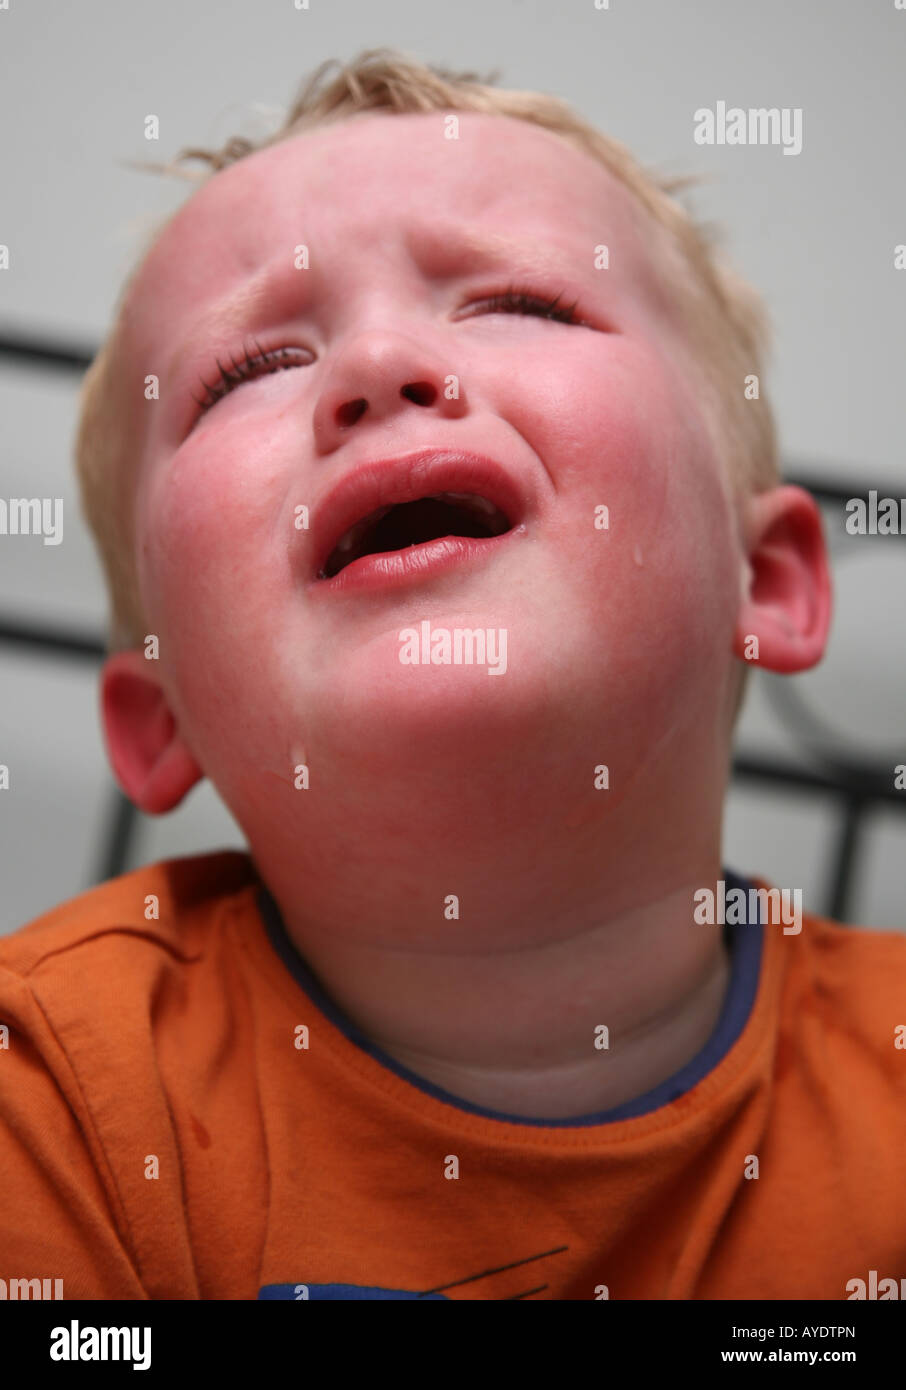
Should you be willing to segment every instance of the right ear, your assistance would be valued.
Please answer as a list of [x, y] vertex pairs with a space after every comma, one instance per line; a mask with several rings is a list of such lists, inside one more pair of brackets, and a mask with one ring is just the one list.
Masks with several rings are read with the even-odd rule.
[[107, 658], [101, 672], [101, 707], [107, 750], [117, 782], [136, 807], [147, 814], [162, 814], [176, 807], [204, 774], [180, 736], [161, 684], [154, 672], [157, 663], [146, 660], [142, 650], [116, 652]]

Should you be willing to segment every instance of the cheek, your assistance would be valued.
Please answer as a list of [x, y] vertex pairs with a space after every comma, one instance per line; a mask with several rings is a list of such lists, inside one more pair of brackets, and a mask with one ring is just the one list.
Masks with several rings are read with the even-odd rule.
[[140, 549], [140, 578], [149, 616], [154, 616], [173, 640], [204, 646], [230, 632], [238, 639], [244, 627], [254, 628], [266, 597], [268, 578], [274, 571], [272, 549], [279, 545], [279, 530], [273, 519], [282, 515], [286, 497], [273, 470], [273, 460], [256, 459], [254, 447], [245, 448], [222, 430], [212, 431], [190, 449], [186, 446], [152, 481], [141, 498]]
[[242, 757], [236, 751], [237, 745], [262, 766], [270, 711], [263, 711], [254, 730], [244, 712], [253, 707], [267, 665], [286, 647], [292, 598], [291, 543], [281, 538], [281, 517], [292, 527], [291, 500], [274, 464], [281, 452], [273, 447], [266, 461], [261, 444], [243, 449], [237, 435], [229, 448], [217, 449], [213, 434], [204, 450], [176, 457], [145, 492], [141, 528], [141, 577], [149, 625], [161, 638], [161, 672], [181, 727], [208, 772], [227, 788]]
[[178, 724], [196, 756], [230, 802], [246, 759], [259, 770], [265, 767], [269, 750], [284, 746], [271, 711], [264, 708], [254, 722], [247, 717], [261, 688], [265, 640], [271, 656], [281, 648], [280, 635], [285, 618], [286, 589], [277, 592], [289, 564], [289, 545], [281, 545], [279, 520], [288, 502], [277, 477], [251, 471], [238, 458], [212, 449], [174, 460], [144, 492], [140, 528], [140, 573], [149, 625], [161, 638], [161, 671]]
[[595, 507], [607, 506], [610, 531], [633, 532], [640, 543], [662, 507], [673, 455], [682, 447], [687, 408], [677, 396], [677, 387], [660, 361], [643, 342], [620, 335], [589, 334], [581, 339], [573, 352], [529, 362], [513, 379], [513, 395], [509, 404], [512, 421], [531, 444], [546, 467], [558, 495], [555, 499], [556, 522], [585, 536], [595, 523]]
[[546, 460], [557, 490], [551, 534], [587, 641], [595, 635], [610, 675], [637, 689], [641, 672], [669, 681], [694, 682], [695, 667], [713, 674], [727, 656], [737, 604], [737, 579], [732, 512], [721, 467], [696, 404], [683, 379], [645, 344], [614, 338], [609, 360], [577, 370], [568, 398], [565, 380], [548, 387], [547, 405], [556, 405], [555, 414], [538, 417], [539, 451]]

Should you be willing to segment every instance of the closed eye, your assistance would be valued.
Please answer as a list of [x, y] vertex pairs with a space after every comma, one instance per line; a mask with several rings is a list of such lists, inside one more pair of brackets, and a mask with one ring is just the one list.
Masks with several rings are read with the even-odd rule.
[[530, 290], [511, 285], [507, 290], [480, 302], [484, 313], [517, 313], [550, 319], [554, 321], [577, 325], [585, 323], [578, 308], [578, 299], [569, 305], [559, 305], [563, 295], [562, 291], [551, 300], [545, 298], [534, 293]]
[[231, 367], [226, 367], [216, 358], [220, 378], [212, 385], [200, 378], [200, 383], [205, 393], [201, 400], [192, 395], [200, 410], [205, 411], [226, 395], [241, 382], [279, 371], [300, 364], [297, 354], [308, 350], [288, 347], [265, 351], [255, 342], [255, 353], [248, 347], [244, 348], [243, 355], [238, 362], [230, 355]]

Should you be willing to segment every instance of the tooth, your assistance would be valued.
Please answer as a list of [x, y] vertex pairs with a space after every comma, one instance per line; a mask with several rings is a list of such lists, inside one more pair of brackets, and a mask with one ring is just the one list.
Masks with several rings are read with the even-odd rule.
[[494, 514], [498, 509], [495, 504], [480, 496], [476, 496], [473, 500], [475, 505], [489, 515]]
[[435, 500], [445, 500], [449, 499], [466, 505], [490, 515], [498, 510], [495, 504], [478, 495], [455, 492], [450, 492], [434, 495]]
[[363, 518], [348, 529], [336, 544], [336, 549], [343, 553], [347, 552], [359, 542], [364, 534], [392, 509], [388, 506], [380, 509]]

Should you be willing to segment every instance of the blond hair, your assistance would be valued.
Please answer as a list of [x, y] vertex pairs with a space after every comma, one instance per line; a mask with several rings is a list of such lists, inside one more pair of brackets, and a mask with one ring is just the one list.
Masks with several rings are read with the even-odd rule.
[[[131, 167], [173, 174], [200, 182], [242, 158], [318, 126], [382, 108], [400, 114], [436, 111], [467, 111], [512, 117], [546, 128], [601, 163], [632, 192], [654, 221], [666, 230], [675, 261], [664, 287], [682, 312], [709, 428], [726, 467], [735, 499], [774, 486], [779, 479], [776, 438], [771, 410], [761, 390], [756, 400], [744, 397], [744, 379], [753, 373], [761, 381], [768, 342], [767, 321], [758, 295], [722, 261], [714, 228], [697, 222], [672, 195], [697, 180], [689, 177], [664, 177], [642, 168], [626, 148], [577, 116], [565, 101], [547, 94], [493, 87], [497, 73], [484, 77], [428, 66], [396, 49], [367, 50], [345, 66], [334, 58], [321, 64], [303, 85], [278, 131], [256, 142], [241, 136], [231, 138], [218, 151], [186, 147], [168, 164], [146, 163]], [[141, 645], [145, 632], [135, 565], [132, 506], [134, 469], [130, 462], [134, 401], [118, 380], [116, 345], [126, 297], [142, 266], [139, 260], [120, 292], [113, 329], [84, 378], [75, 453], [84, 515], [97, 540], [111, 598], [111, 649]], [[189, 174], [177, 166], [184, 160], [201, 160], [210, 166], [207, 174]], [[327, 81], [334, 65], [340, 70]]]

